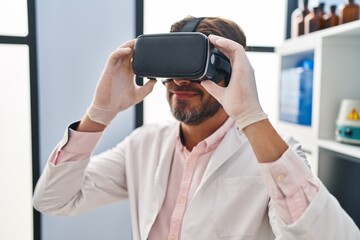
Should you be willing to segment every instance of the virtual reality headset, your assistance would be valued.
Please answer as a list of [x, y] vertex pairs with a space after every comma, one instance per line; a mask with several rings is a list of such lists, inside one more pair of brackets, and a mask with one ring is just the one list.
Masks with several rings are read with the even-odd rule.
[[140, 77], [153, 78], [161, 78], [165, 82], [174, 79], [185, 79], [193, 81], [211, 80], [217, 83], [222, 80], [225, 80], [225, 84], [227, 85], [231, 75], [231, 65], [229, 59], [222, 53], [215, 48], [211, 48], [209, 40], [206, 35], [199, 32], [172, 32], [172, 33], [140, 35], [136, 40], [133, 57], [133, 69], [135, 74]]

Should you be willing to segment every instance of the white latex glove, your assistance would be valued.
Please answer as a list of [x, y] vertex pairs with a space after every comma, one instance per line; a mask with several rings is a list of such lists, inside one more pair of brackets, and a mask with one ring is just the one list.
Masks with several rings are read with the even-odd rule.
[[97, 85], [95, 95], [92, 102], [87, 111], [87, 115], [92, 121], [107, 125], [110, 123], [117, 113], [128, 108], [129, 107], [142, 101], [144, 97], [148, 95], [152, 90], [156, 80], [151, 80], [142, 86], [138, 86], [135, 81], [134, 75], [131, 62], [135, 40], [130, 40], [122, 45], [113, 52], [110, 55]]
[[210, 34], [209, 39], [212, 44], [229, 58], [232, 68], [232, 72], [230, 81], [227, 87], [222, 87], [209, 80], [201, 81], [201, 85], [220, 102], [229, 116], [236, 120], [237, 125], [240, 130], [251, 124], [267, 118], [267, 116], [263, 111], [260, 105], [257, 92], [254, 71], [246, 55], [244, 48], [239, 44], [234, 41]]

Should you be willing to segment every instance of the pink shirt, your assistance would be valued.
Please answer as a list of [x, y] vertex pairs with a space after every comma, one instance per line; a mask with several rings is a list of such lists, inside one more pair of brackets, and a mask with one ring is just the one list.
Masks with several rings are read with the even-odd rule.
[[180, 231], [183, 217], [187, 207], [200, 183], [212, 154], [219, 144], [226, 133], [232, 126], [235, 122], [229, 118], [221, 127], [210, 136], [195, 146], [190, 153], [183, 145], [178, 134], [170, 175], [168, 182], [167, 190], [163, 205], [153, 225], [148, 238], [149, 240], [168, 239], [180, 239]]
[[[200, 183], [214, 149], [218, 146], [227, 131], [235, 123], [230, 117], [219, 129], [206, 139], [200, 143], [190, 152], [182, 145], [179, 137], [178, 137], [170, 174], [168, 182], [168, 187], [166, 196], [162, 207], [153, 225], [149, 235], [149, 240], [160, 239], [181, 239], [180, 232], [183, 217], [187, 206]], [[319, 189], [319, 184], [312, 174], [308, 167], [301, 161], [294, 161], [294, 152], [289, 148], [278, 161], [265, 164], [259, 164], [261, 173], [270, 196], [275, 203], [276, 211], [285, 224], [290, 224], [296, 221], [300, 217], [315, 197]], [[86, 157], [92, 152], [103, 133], [94, 133], [78, 132], [69, 128], [69, 132], [65, 136], [51, 156], [49, 161], [54, 164], [58, 164], [75, 159], [83, 159], [82, 156]]]

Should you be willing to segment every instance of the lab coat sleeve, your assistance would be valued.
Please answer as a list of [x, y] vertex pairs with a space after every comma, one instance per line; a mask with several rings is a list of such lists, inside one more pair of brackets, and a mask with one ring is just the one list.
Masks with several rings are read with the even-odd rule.
[[[310, 169], [303, 163], [305, 159], [300, 152], [300, 146], [297, 144], [294, 145], [290, 144], [290, 147], [278, 161], [280, 162], [261, 169], [262, 174], [271, 199], [269, 206], [269, 218], [274, 232], [278, 240], [300, 239], [315, 239], [319, 240], [326, 239], [349, 239], [360, 240], [360, 234], [359, 230], [354, 222], [342, 208], [336, 199], [330, 194], [326, 188], [317, 177], [313, 176]], [[285, 201], [283, 205], [279, 199], [283, 198], [291, 198], [299, 194], [305, 196], [299, 203], [300, 211], [296, 211], [296, 200], [292, 202], [292, 206], [289, 206], [289, 202]], [[283, 220], [284, 212], [289, 214], [294, 220], [289, 223]], [[305, 176], [296, 175], [307, 170], [309, 173], [301, 173]], [[297, 212], [295, 219], [293, 212]], [[303, 168], [298, 172], [297, 168]]]
[[310, 170], [296, 154], [290, 149], [288, 149], [279, 160], [271, 163], [264, 163], [260, 164], [260, 169], [268, 191], [274, 203], [275, 207], [277, 213], [286, 224], [290, 224], [297, 220], [303, 213], [315, 197], [319, 190], [319, 179], [315, 178]]
[[58, 144], [55, 148], [50, 156], [49, 161], [50, 162], [56, 165], [64, 162], [71, 161], [75, 161], [85, 159], [90, 156], [92, 152], [95, 148], [101, 137], [104, 132], [80, 132], [73, 130], [77, 128], [78, 122], [75, 122], [69, 126], [65, 132], [62, 140]]
[[[112, 149], [93, 157], [91, 156], [94, 146], [90, 148], [81, 147], [87, 145], [86, 136], [70, 138], [67, 130], [63, 139], [54, 150], [37, 183], [33, 197], [33, 202], [34, 208], [41, 212], [54, 215], [74, 215], [89, 211], [102, 206], [114, 203], [127, 198], [127, 192], [125, 170], [125, 162], [123, 150], [124, 142]], [[54, 163], [54, 159], [62, 155], [60, 148], [66, 152], [66, 161], [61, 161], [57, 164]]]
[[360, 240], [360, 232], [356, 225], [353, 221], [341, 207], [337, 200], [330, 194], [323, 184], [320, 184], [320, 188], [318, 194], [298, 220], [291, 224], [285, 224], [276, 213], [275, 209], [270, 201], [269, 213], [270, 223], [277, 240], [304, 240], [315, 239], [319, 240], [340, 239], [345, 239]]

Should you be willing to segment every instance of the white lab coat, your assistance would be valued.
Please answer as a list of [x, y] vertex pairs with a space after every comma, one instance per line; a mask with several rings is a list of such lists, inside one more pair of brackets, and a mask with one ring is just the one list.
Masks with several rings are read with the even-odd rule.
[[[360, 231], [322, 184], [316, 197], [300, 219], [290, 225], [285, 225], [276, 214], [271, 202], [258, 168], [258, 164], [251, 147], [244, 134], [240, 133], [234, 126], [226, 135], [212, 156], [200, 184], [187, 208], [181, 230], [182, 240], [271, 240], [275, 239], [282, 240], [360, 240]], [[50, 214], [61, 215], [75, 215], [108, 204], [114, 203], [124, 199], [129, 199], [134, 240], [146, 240], [164, 199], [170, 167], [174, 149], [178, 125], [169, 124], [165, 126], [146, 126], [136, 130], [121, 143], [114, 148], [90, 160], [90, 156], [84, 159], [55, 165], [48, 163], [37, 185], [34, 195], [34, 207], [40, 211]], [[299, 146], [291, 137], [285, 140], [295, 152], [300, 151]]]

